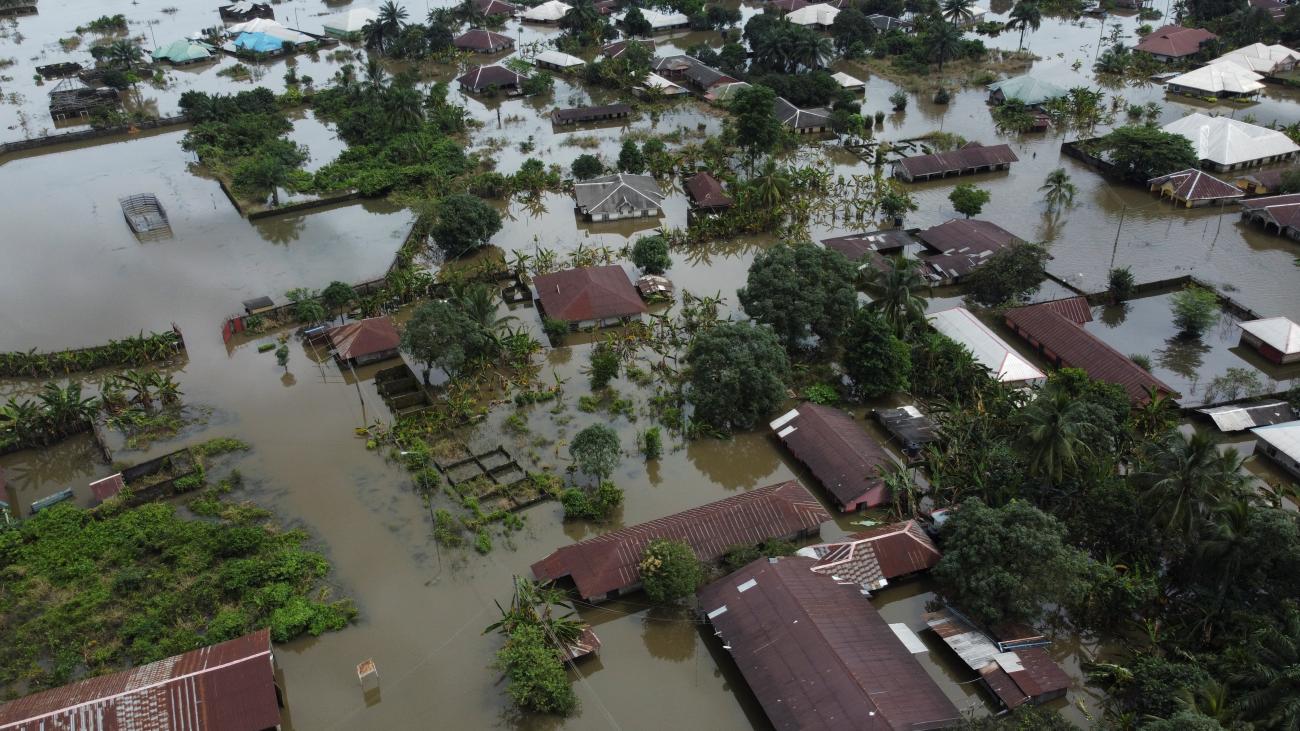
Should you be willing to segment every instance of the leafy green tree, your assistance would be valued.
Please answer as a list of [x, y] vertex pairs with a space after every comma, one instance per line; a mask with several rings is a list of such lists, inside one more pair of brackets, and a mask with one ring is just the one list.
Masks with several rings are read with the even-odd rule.
[[[1077, 187], [1073, 184], [1069, 175], [1064, 168], [1057, 168], [1048, 174], [1043, 185], [1038, 189], [1045, 194], [1043, 200], [1047, 205], [1048, 213], [1054, 213], [1073, 204], [1074, 198], [1077, 193]], [[1027, 3], [1023, 2], [1017, 5], [1017, 9]]]
[[949, 198], [955, 210], [969, 218], [980, 213], [990, 198], [990, 193], [971, 184], [959, 184], [951, 191]]
[[1040, 244], [1025, 242], [1016, 242], [998, 251], [966, 277], [967, 295], [973, 302], [986, 307], [993, 307], [1021, 302], [1038, 289], [1046, 278], [1045, 266], [1050, 257], [1045, 247]]
[[839, 12], [832, 22], [829, 32], [836, 45], [837, 50], [846, 55], [854, 54], [861, 55], [870, 44], [876, 33], [875, 27], [860, 10], [852, 7], [845, 7]]
[[506, 674], [509, 681], [508, 693], [516, 707], [526, 711], [567, 716], [577, 708], [578, 702], [567, 676], [559, 652], [540, 625], [524, 623], [518, 626], [509, 636], [504, 646], [497, 654], [494, 664]]
[[290, 356], [290, 350], [287, 344], [285, 344], [278, 347], [275, 352], [278, 364], [287, 372], [287, 368]]
[[1157, 128], [1140, 125], [1130, 125], [1117, 128], [1097, 141], [1096, 148], [1105, 154], [1120, 175], [1133, 180], [1141, 181], [1180, 170], [1197, 167], [1199, 160], [1190, 140], [1182, 135], [1165, 132]]
[[1215, 507], [1243, 492], [1246, 479], [1241, 470], [1241, 456], [1234, 450], [1220, 451], [1212, 439], [1198, 430], [1189, 437], [1178, 430], [1171, 430], [1165, 437], [1145, 444], [1140, 458], [1137, 479], [1142, 488], [1142, 500], [1152, 523], [1164, 535], [1176, 540], [1180, 538], [1190, 546], [1197, 543], [1207, 519]]
[[1300, 726], [1300, 612], [1291, 604], [1278, 624], [1266, 624], [1252, 633], [1245, 653], [1243, 667], [1233, 675], [1234, 684], [1247, 689], [1235, 708], [1246, 718], [1257, 722], [1257, 728], [1294, 729]]
[[568, 488], [561, 493], [560, 500], [564, 508], [564, 519], [569, 520], [585, 519], [601, 521], [608, 520], [623, 501], [624, 492], [609, 480], [602, 480], [596, 488], [590, 489], [579, 487]]
[[639, 7], [633, 5], [628, 10], [622, 22], [626, 33], [629, 37], [647, 37], [652, 34], [653, 28], [649, 21], [645, 18]]
[[1219, 304], [1216, 294], [1211, 290], [1191, 285], [1172, 296], [1171, 305], [1175, 325], [1179, 328], [1180, 334], [1187, 337], [1198, 337], [1219, 320]]
[[419, 305], [401, 333], [400, 347], [417, 361], [425, 365], [423, 377], [427, 385], [431, 370], [435, 365], [452, 377], [463, 375], [470, 364], [494, 353], [494, 339], [482, 326], [462, 310], [449, 302], [435, 301]]
[[591, 389], [596, 390], [606, 387], [611, 380], [617, 377], [620, 369], [621, 361], [617, 352], [609, 343], [603, 342], [593, 347], [590, 353], [590, 364], [588, 373]]
[[604, 166], [596, 155], [584, 154], [577, 157], [571, 165], [571, 172], [575, 179], [580, 180], [585, 180], [599, 176], [604, 172]]
[[1024, 501], [1014, 500], [999, 508], [991, 508], [975, 497], [963, 501], [944, 526], [941, 535], [943, 557], [933, 571], [943, 594], [972, 619], [987, 626], [1010, 622], [1032, 623], [1042, 616], [1044, 604], [1065, 605], [1077, 600], [1085, 591], [1089, 559], [1064, 541], [1065, 530], [1056, 519]]
[[326, 320], [330, 316], [325, 308], [320, 302], [315, 299], [305, 299], [298, 302], [295, 307], [295, 317], [301, 322], [308, 324], [315, 324]]
[[584, 473], [606, 480], [618, 465], [621, 454], [618, 435], [612, 428], [604, 424], [594, 424], [585, 428], [575, 436], [569, 447], [569, 452], [578, 468]]
[[339, 314], [342, 323], [345, 308], [355, 301], [357, 297], [355, 290], [349, 284], [339, 281], [332, 281], [321, 293], [322, 303], [330, 310]]
[[715, 326], [698, 335], [690, 347], [687, 359], [690, 365], [690, 389], [687, 395], [694, 408], [694, 418], [719, 430], [749, 429], [767, 417], [784, 401], [786, 393], [785, 379], [789, 369], [787, 356], [778, 339], [770, 329], [747, 323], [724, 323]]
[[648, 543], [639, 566], [644, 590], [652, 601], [662, 604], [670, 603], [693, 595], [704, 579], [704, 568], [688, 543], [678, 540], [657, 539]]
[[661, 235], [652, 235], [639, 238], [633, 246], [631, 255], [634, 265], [647, 274], [662, 275], [672, 264], [667, 239]]
[[776, 151], [785, 137], [785, 132], [775, 115], [776, 94], [768, 87], [752, 85], [738, 91], [730, 104], [732, 135], [735, 142], [745, 153], [751, 168], [758, 157]]
[[630, 139], [625, 139], [622, 145], [618, 159], [618, 167], [621, 171], [629, 173], [638, 174], [644, 173], [645, 169], [645, 160], [640, 149], [635, 141]]
[[857, 295], [854, 286], [855, 270], [840, 252], [808, 244], [794, 245], [780, 244], [756, 256], [749, 269], [746, 286], [738, 291], [739, 300], [746, 313], [755, 320], [770, 325], [783, 339], [787, 348], [797, 348], [810, 336], [815, 336], [826, 342], [834, 342], [855, 309]]
[[1059, 484], [1067, 474], [1078, 468], [1082, 457], [1090, 451], [1088, 440], [1092, 429], [1086, 402], [1074, 399], [1064, 389], [1050, 388], [1040, 389], [1031, 403], [1022, 410], [1020, 417], [1022, 422], [1021, 443], [1029, 462], [1030, 475], [1048, 480], [1052, 484]]
[[279, 188], [288, 186], [293, 174], [307, 159], [307, 153], [294, 142], [281, 139], [273, 139], [264, 143], [249, 157], [236, 164], [232, 171], [232, 183], [237, 193], [265, 198], [269, 193], [273, 206], [279, 206]]
[[918, 205], [913, 196], [890, 180], [890, 184], [879, 200], [880, 211], [894, 220], [896, 225], [900, 225], [906, 214], [918, 210]]
[[440, 200], [437, 207], [437, 220], [430, 228], [430, 234], [437, 245], [450, 257], [457, 257], [485, 245], [502, 227], [501, 217], [498, 211], [478, 197], [465, 193], [453, 193]]
[[896, 336], [888, 324], [878, 315], [870, 309], [860, 308], [855, 313], [844, 335], [843, 365], [859, 394], [866, 398], [874, 398], [896, 392], [904, 391], [908, 388], [911, 368], [910, 348]]

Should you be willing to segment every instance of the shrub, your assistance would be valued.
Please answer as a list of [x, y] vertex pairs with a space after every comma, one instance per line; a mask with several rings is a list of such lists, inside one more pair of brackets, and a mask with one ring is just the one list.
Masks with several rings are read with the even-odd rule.
[[615, 509], [623, 502], [624, 492], [612, 482], [605, 479], [593, 490], [575, 487], [564, 490], [561, 494], [560, 499], [565, 511], [565, 520], [584, 519], [602, 521], [607, 520], [612, 516]]
[[1130, 267], [1118, 267], [1110, 270], [1108, 274], [1108, 291], [1115, 302], [1121, 302], [1132, 296], [1135, 286], [1135, 277]]
[[593, 390], [605, 388], [611, 380], [617, 377], [619, 373], [621, 362], [618, 354], [610, 344], [601, 342], [597, 344], [591, 351], [589, 356], [590, 364], [588, 373], [590, 385]]
[[640, 439], [642, 452], [647, 460], [658, 459], [662, 453], [662, 439], [660, 427], [656, 426], [650, 428], [643, 432]]
[[1174, 295], [1171, 302], [1174, 323], [1179, 329], [1181, 335], [1188, 337], [1197, 337], [1219, 320], [1219, 306], [1216, 294], [1210, 290], [1192, 285]]
[[576, 158], [572, 164], [570, 170], [575, 179], [582, 180], [593, 178], [602, 174], [605, 169], [599, 158], [591, 154], [583, 154]]
[[647, 545], [640, 564], [643, 586], [648, 597], [657, 603], [670, 603], [693, 594], [704, 579], [704, 568], [689, 545], [683, 541], [659, 539], [652, 541]]
[[521, 710], [562, 715], [568, 715], [576, 709], [578, 702], [570, 684], [557, 650], [550, 642], [539, 624], [519, 623], [511, 633], [504, 646], [496, 655], [496, 667], [505, 673], [509, 681], [508, 692], [514, 704]]
[[813, 403], [823, 405], [832, 405], [838, 402], [839, 398], [838, 393], [832, 385], [818, 383], [808, 386], [803, 393], [803, 398]]
[[620, 457], [620, 447], [617, 433], [606, 424], [593, 424], [580, 431], [570, 444], [569, 451], [577, 466], [582, 472], [603, 479], [608, 478], [617, 465]]
[[569, 322], [549, 317], [543, 319], [543, 330], [550, 340], [554, 343], [561, 341], [570, 331]]
[[907, 94], [901, 90], [897, 90], [889, 96], [889, 100], [893, 106], [894, 111], [902, 111], [906, 108], [908, 101]]
[[475, 550], [481, 554], [488, 554], [492, 549], [492, 544], [491, 537], [486, 528], [479, 528], [476, 534], [474, 544]]

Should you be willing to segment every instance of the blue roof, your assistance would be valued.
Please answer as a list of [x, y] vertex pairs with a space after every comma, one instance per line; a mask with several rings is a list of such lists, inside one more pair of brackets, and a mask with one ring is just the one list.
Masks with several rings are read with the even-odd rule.
[[260, 32], [246, 32], [241, 34], [235, 39], [234, 44], [237, 49], [258, 52], [274, 52], [281, 51], [284, 43], [283, 39]]

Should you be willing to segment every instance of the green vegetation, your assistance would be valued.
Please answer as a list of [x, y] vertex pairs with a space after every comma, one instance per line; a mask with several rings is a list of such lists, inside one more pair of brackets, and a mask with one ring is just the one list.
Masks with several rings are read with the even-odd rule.
[[662, 435], [660, 427], [655, 426], [648, 429], [640, 435], [639, 440], [642, 452], [647, 460], [655, 460], [661, 457], [663, 448], [662, 441]]
[[590, 385], [593, 390], [598, 390], [606, 387], [611, 380], [618, 377], [621, 363], [621, 357], [610, 342], [602, 342], [593, 347], [589, 354], [590, 365], [588, 372]]
[[599, 176], [604, 172], [604, 166], [596, 155], [584, 154], [577, 157], [571, 165], [571, 173], [576, 180], [585, 180]]
[[789, 371], [788, 359], [780, 342], [770, 329], [746, 323], [728, 323], [714, 326], [696, 338], [690, 348], [687, 359], [690, 366], [690, 388], [688, 396], [694, 408], [694, 420], [720, 431], [751, 428], [770, 415], [785, 398], [785, 379]]
[[213, 172], [229, 181], [236, 193], [264, 201], [269, 194], [273, 206], [278, 204], [279, 188], [294, 190], [311, 188], [309, 177], [299, 169], [307, 157], [307, 152], [285, 137], [293, 128], [280, 106], [279, 101], [268, 89], [260, 88], [228, 96], [189, 91], [181, 95], [180, 108], [194, 124], [182, 140], [182, 147], [195, 153]]
[[1135, 289], [1135, 277], [1130, 267], [1120, 267], [1111, 269], [1108, 274], [1108, 291], [1114, 302], [1122, 302], [1131, 297]]
[[1198, 337], [1219, 320], [1219, 307], [1217, 295], [1211, 290], [1192, 285], [1176, 293], [1171, 300], [1171, 306], [1175, 326], [1179, 328], [1180, 334], [1187, 337]]
[[662, 275], [672, 264], [667, 240], [661, 235], [653, 235], [640, 237], [632, 247], [632, 260], [635, 265], [646, 274]]
[[796, 550], [795, 545], [788, 542], [774, 539], [769, 540], [758, 546], [732, 546], [725, 552], [723, 560], [723, 567], [728, 572], [734, 572], [754, 561], [765, 557], [769, 558], [793, 555]]
[[438, 367], [453, 377], [463, 373], [474, 363], [497, 354], [497, 347], [491, 331], [453, 301], [435, 301], [419, 305], [403, 330], [399, 347], [425, 366], [423, 377], [428, 384], [431, 368]]
[[183, 348], [183, 341], [177, 331], [166, 331], [158, 333], [142, 334], [119, 340], [111, 340], [105, 345], [90, 348], [39, 354], [35, 349], [27, 352], [0, 353], [0, 377], [19, 377], [30, 378], [47, 377], [121, 366], [137, 366], [169, 361], [175, 358]]
[[785, 348], [793, 350], [803, 346], [811, 336], [824, 343], [833, 343], [852, 313], [856, 300], [854, 268], [843, 255], [835, 251], [810, 244], [790, 245], [780, 244], [757, 255], [749, 269], [745, 287], [738, 291], [738, 298], [746, 313], [756, 321], [770, 325], [775, 333], [784, 339]]
[[1190, 141], [1185, 136], [1165, 132], [1157, 128], [1144, 126], [1124, 126], [1115, 129], [1095, 142], [1094, 150], [1114, 165], [1118, 175], [1133, 180], [1143, 182], [1151, 178], [1184, 169], [1197, 167], [1199, 160]]
[[911, 355], [907, 344], [897, 337], [889, 326], [880, 316], [870, 309], [858, 309], [852, 319], [844, 336], [843, 366], [859, 394], [866, 399], [874, 398], [908, 389], [911, 369]]
[[603, 479], [595, 489], [590, 489], [579, 487], [568, 488], [561, 493], [560, 500], [564, 508], [564, 519], [569, 520], [584, 519], [598, 521], [607, 521], [623, 500], [623, 491], [610, 481]]
[[683, 541], [658, 539], [648, 543], [639, 566], [644, 590], [649, 598], [656, 603], [667, 604], [693, 595], [704, 579], [704, 568], [689, 545]]
[[35, 401], [10, 397], [0, 408], [0, 454], [27, 447], [44, 446], [57, 442], [73, 434], [90, 429], [94, 418], [99, 412], [101, 404], [95, 398], [82, 396], [81, 383], [74, 382], [65, 387], [53, 382], [44, 384]]
[[[1074, 199], [1077, 192], [1077, 188], [1064, 168], [1057, 168], [1048, 174], [1039, 190], [1044, 193], [1043, 199], [1047, 206], [1048, 213], [1052, 214], [1073, 205]], [[1021, 3], [1018, 7], [1026, 3]]]
[[955, 211], [963, 214], [968, 218], [979, 214], [990, 199], [990, 193], [971, 184], [959, 184], [948, 195]]
[[484, 246], [502, 227], [501, 217], [497, 210], [476, 196], [462, 193], [453, 193], [441, 199], [436, 207], [436, 219], [428, 229], [433, 240], [449, 258], [459, 257]]
[[586, 474], [604, 480], [610, 476], [619, 463], [621, 451], [617, 432], [607, 425], [598, 423], [585, 428], [576, 435], [570, 444], [569, 452], [578, 470]]
[[996, 252], [983, 264], [966, 277], [967, 299], [982, 306], [995, 307], [1023, 302], [1038, 289], [1046, 278], [1046, 264], [1050, 257], [1045, 247], [1040, 244], [1024, 242], [1016, 242]]
[[500, 607], [502, 619], [485, 628], [484, 633], [497, 631], [506, 637], [505, 646], [497, 653], [495, 666], [506, 674], [510, 684], [508, 692], [516, 707], [520, 710], [568, 716], [577, 709], [578, 702], [566, 676], [562, 652], [566, 647], [577, 642], [585, 626], [574, 617], [575, 613], [564, 592], [551, 585], [517, 577], [509, 609]]
[[356, 612], [347, 601], [325, 602], [320, 583], [330, 569], [324, 557], [303, 548], [308, 536], [299, 531], [284, 531], [255, 519], [193, 521], [181, 519], [171, 505], [157, 503], [120, 511], [108, 505], [94, 513], [64, 503], [43, 511], [10, 530], [0, 530], [0, 573], [5, 577], [0, 607], [8, 638], [0, 648], [0, 682], [24, 682], [32, 691], [65, 684], [81, 674], [96, 675], [120, 669], [128, 663], [139, 665], [241, 635], [260, 627], [270, 627], [274, 641], [284, 642], [305, 633], [315, 635], [344, 627]]
[[125, 31], [128, 29], [127, 20], [123, 14], [116, 14], [111, 16], [104, 15], [83, 25], [77, 26], [75, 30], [77, 34], [94, 33], [109, 33]]

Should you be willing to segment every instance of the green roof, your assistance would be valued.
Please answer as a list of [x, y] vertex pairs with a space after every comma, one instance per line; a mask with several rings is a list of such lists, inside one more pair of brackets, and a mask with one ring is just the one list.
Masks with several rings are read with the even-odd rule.
[[1063, 87], [1026, 75], [1003, 80], [990, 84], [986, 87], [990, 92], [1000, 90], [1006, 99], [1015, 99], [1027, 105], [1041, 104], [1052, 99], [1067, 96], [1069, 92]]
[[210, 57], [212, 53], [206, 45], [195, 41], [185, 40], [178, 40], [165, 47], [153, 51], [153, 57], [155, 61], [166, 60], [176, 63], [181, 63], [198, 60]]

